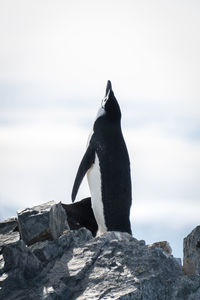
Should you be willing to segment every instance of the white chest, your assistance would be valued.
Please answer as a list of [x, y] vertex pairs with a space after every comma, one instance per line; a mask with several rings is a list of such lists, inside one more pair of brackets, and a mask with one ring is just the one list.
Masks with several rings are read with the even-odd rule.
[[101, 179], [99, 160], [97, 155], [95, 152], [95, 161], [91, 168], [88, 170], [87, 174], [88, 182], [91, 194], [91, 199], [93, 211], [98, 225], [98, 234], [104, 233], [107, 229], [105, 222], [104, 211], [102, 199]]

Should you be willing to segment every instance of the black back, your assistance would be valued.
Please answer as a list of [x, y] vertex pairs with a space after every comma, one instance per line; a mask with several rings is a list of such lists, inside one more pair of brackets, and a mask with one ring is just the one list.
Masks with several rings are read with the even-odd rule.
[[72, 191], [72, 202], [74, 202], [80, 185], [83, 178], [95, 161], [95, 153], [97, 153], [99, 159], [101, 175], [101, 180], [102, 198], [104, 209], [104, 213], [106, 225], [109, 231], [119, 231], [131, 233], [130, 220], [129, 221], [130, 209], [132, 200], [131, 195], [131, 186], [130, 165], [128, 153], [121, 129], [121, 113], [119, 105], [112, 90], [111, 82], [108, 80], [106, 90], [106, 95], [102, 102], [102, 107], [99, 112], [93, 128], [94, 132], [92, 136], [89, 144], [78, 169]]
[[99, 117], [94, 124], [94, 133], [91, 139], [90, 144], [97, 154], [99, 159], [100, 165], [102, 185], [102, 197], [104, 208], [105, 219], [108, 230], [131, 232], [129, 216], [132, 199], [131, 192], [131, 187], [130, 164], [128, 153], [121, 129], [121, 113], [119, 105], [113, 93], [110, 81], [108, 81], [106, 91], [107, 99], [104, 106], [105, 110], [105, 114]]
[[67, 215], [67, 219], [69, 226], [71, 230], [80, 229], [78, 228], [84, 227], [88, 229], [92, 232], [93, 236], [95, 236], [98, 228], [91, 205], [91, 199], [92, 198], [88, 197], [72, 204], [66, 204], [62, 203], [62, 206], [65, 210]]

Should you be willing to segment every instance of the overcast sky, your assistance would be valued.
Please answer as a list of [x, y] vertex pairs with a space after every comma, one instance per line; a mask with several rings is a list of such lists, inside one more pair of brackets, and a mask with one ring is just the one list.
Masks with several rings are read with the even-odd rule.
[[[179, 0], [160, 1], [108, 0], [28, 1], [0, 0], [0, 192], [0, 220], [13, 215], [17, 210], [54, 199], [69, 203], [74, 178], [99, 106], [104, 95], [107, 79], [112, 81], [114, 91], [122, 110], [122, 128], [130, 155], [133, 187], [133, 202], [131, 216], [133, 235], [139, 239], [145, 239], [148, 243], [160, 240], [168, 240], [173, 247], [174, 255], [180, 257], [182, 253], [182, 239], [199, 223], [200, 199], [200, 90], [199, 86], [200, 70], [200, 17], [200, 2]], [[79, 200], [90, 194], [85, 179], [78, 196]]]

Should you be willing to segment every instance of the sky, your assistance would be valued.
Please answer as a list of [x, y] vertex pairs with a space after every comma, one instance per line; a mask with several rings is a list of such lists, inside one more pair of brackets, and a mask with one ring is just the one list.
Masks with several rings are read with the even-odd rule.
[[[131, 211], [131, 220], [133, 236], [149, 243], [168, 239], [172, 247], [174, 256], [182, 257], [182, 241], [200, 222], [199, 216], [200, 204], [200, 84], [200, 34], [199, 1], [172, 0], [166, 1], [106, 0], [69, 0], [61, 1], [0, 0], [0, 201], [0, 220], [15, 215], [18, 210], [52, 200], [70, 203], [73, 182], [100, 104], [105, 92], [107, 79], [112, 81], [113, 89], [122, 111], [122, 128], [130, 156], [132, 181], [133, 199]], [[88, 181], [84, 180], [76, 200], [89, 196]]]

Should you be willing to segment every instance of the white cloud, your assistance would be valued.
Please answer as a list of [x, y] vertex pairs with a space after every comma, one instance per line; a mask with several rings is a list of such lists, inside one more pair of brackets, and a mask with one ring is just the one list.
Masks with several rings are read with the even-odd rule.
[[154, 224], [154, 226], [157, 225], [159, 230], [159, 226], [167, 228], [167, 226], [169, 230], [179, 230], [184, 227], [194, 225], [192, 226], [197, 226], [199, 223], [199, 213], [200, 206], [199, 201], [192, 202], [192, 206], [189, 198], [187, 202], [180, 199], [171, 199], [173, 198], [166, 199], [160, 201], [155, 199], [151, 199], [152, 195], [150, 195], [148, 200], [144, 201], [137, 200], [133, 202], [133, 207], [131, 213], [131, 218], [133, 225], [133, 229], [135, 224], [137, 224], [137, 226], [146, 224], [146, 226]]
[[200, 168], [200, 158], [199, 160], [200, 143], [198, 142], [191, 143], [190, 140], [183, 139], [166, 136], [164, 133], [156, 128], [145, 129], [131, 130], [127, 135], [127, 141], [132, 159], [133, 177], [134, 186], [136, 191], [136, 195], [140, 198], [146, 198], [151, 197], [155, 199], [173, 199], [180, 198], [183, 202], [185, 198], [189, 203], [192, 200], [196, 201], [200, 195], [198, 180], [198, 176]]
[[130, 97], [146, 97], [156, 99], [164, 97], [172, 99], [194, 99], [199, 97], [198, 83], [200, 64], [199, 57], [200, 43], [198, 31], [199, 25], [199, 18], [198, 13], [199, 3], [195, 1], [186, 2], [178, 1], [170, 1], [161, 4], [157, 1], [144, 1], [140, 3], [136, 1], [100, 1], [62, 1], [58, 4], [51, 1], [34, 1], [33, 3], [25, 1], [2, 1], [0, 10], [1, 18], [0, 34], [1, 38], [0, 61], [1, 66], [0, 77], [3, 80], [51, 81], [54, 86], [61, 82], [75, 93], [78, 86], [80, 92], [87, 90], [92, 84], [99, 92], [105, 80], [112, 79], [119, 92]]

